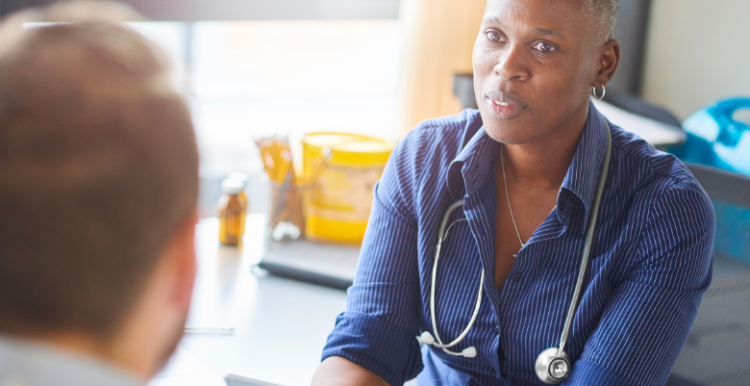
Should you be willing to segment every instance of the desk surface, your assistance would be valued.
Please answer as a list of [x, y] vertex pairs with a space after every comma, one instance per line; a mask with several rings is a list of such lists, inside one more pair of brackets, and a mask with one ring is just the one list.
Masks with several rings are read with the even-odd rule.
[[196, 244], [199, 266], [190, 316], [187, 325], [193, 327], [235, 327], [233, 335], [208, 335], [186, 334], [180, 345], [217, 374], [222, 376], [231, 373], [264, 379], [288, 386], [308, 385], [320, 361], [320, 355], [327, 337], [334, 325], [335, 317], [345, 309], [346, 292], [260, 274], [253, 273], [251, 267], [261, 259], [264, 216], [250, 215], [248, 219], [244, 246], [241, 250], [220, 246], [218, 242], [218, 220], [212, 218], [203, 220], [197, 225]]

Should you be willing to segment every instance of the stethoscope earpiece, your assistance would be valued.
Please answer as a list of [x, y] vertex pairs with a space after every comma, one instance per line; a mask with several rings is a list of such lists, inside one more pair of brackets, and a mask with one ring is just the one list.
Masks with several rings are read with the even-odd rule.
[[447, 349], [446, 345], [436, 344], [434, 337], [428, 331], [424, 331], [419, 337], [420, 341], [425, 344], [437, 347], [442, 348], [444, 352], [454, 356], [462, 356], [468, 358], [473, 358], [477, 356], [477, 352], [475, 347], [473, 346], [468, 347], [462, 350], [460, 353], [451, 351]]
[[465, 348], [461, 353], [463, 357], [469, 358], [473, 358], [477, 356], [477, 352], [475, 347], [474, 346], [470, 346], [470, 347]]
[[544, 383], [553, 385], [558, 384], [565, 380], [569, 375], [572, 369], [570, 357], [564, 351], [560, 353], [558, 347], [552, 347], [542, 352], [538, 357], [535, 366], [535, 370], [538, 377]]
[[420, 336], [419, 338], [421, 342], [425, 343], [423, 344], [431, 345], [435, 342], [434, 338], [428, 331], [424, 331]]

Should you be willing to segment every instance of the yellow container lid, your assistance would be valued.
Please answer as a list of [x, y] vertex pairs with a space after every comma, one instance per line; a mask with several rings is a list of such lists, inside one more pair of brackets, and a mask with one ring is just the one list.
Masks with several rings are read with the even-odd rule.
[[368, 136], [356, 134], [331, 132], [313, 132], [305, 135], [302, 140], [305, 156], [310, 157], [321, 155], [324, 148], [330, 148], [332, 153], [331, 164], [347, 166], [358, 166], [362, 167], [373, 166], [382, 166], [386, 164], [394, 145], [391, 142]]

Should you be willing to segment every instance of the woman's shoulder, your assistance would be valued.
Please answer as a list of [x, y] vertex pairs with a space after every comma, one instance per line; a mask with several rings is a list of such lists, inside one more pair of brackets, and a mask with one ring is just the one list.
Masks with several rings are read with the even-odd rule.
[[402, 213], [409, 213], [409, 217], [416, 218], [416, 205], [421, 194], [426, 191], [435, 192], [435, 188], [442, 180], [450, 164], [456, 157], [462, 148], [482, 126], [478, 110], [467, 109], [457, 114], [423, 121], [409, 132], [396, 146], [392, 153], [376, 190], [376, 196], [383, 202], [387, 202]]
[[694, 178], [687, 168], [678, 158], [671, 154], [657, 149], [645, 140], [636, 134], [620, 127], [616, 125], [611, 124], [613, 144], [613, 155], [621, 160], [623, 167], [632, 170], [640, 169], [645, 170], [650, 177], [655, 179], [672, 180], [693, 180]]
[[415, 166], [427, 162], [445, 159], [453, 160], [464, 146], [483, 125], [479, 111], [474, 109], [466, 109], [457, 114], [430, 119], [421, 122], [402, 139], [393, 152], [398, 156], [415, 162]]
[[686, 208], [690, 211], [692, 216], [707, 224], [713, 221], [711, 201], [697, 180], [683, 162], [673, 155], [659, 150], [640, 137], [617, 126], [612, 124], [613, 150], [613, 173], [618, 177], [611, 187], [619, 195], [633, 196], [629, 206], [631, 213], [637, 212], [645, 218], [653, 215], [653, 209], [662, 206], [677, 208]]

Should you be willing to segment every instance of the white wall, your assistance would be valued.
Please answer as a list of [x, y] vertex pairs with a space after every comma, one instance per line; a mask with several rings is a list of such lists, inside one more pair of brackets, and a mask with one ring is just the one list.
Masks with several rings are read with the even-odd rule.
[[643, 83], [643, 97], [670, 109], [681, 119], [686, 118], [689, 114], [719, 98], [740, 95], [750, 96], [750, 0], [653, 0], [646, 49]]

